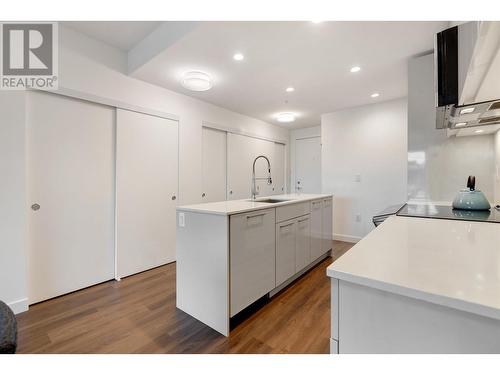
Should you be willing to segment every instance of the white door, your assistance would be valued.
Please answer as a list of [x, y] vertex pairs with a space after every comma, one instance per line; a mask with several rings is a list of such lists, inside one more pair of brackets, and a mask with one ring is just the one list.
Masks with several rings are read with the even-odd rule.
[[31, 91], [27, 95], [27, 153], [28, 255], [29, 300], [31, 304], [112, 279], [114, 274], [114, 108], [52, 94]]
[[[252, 170], [253, 162], [257, 156], [262, 155], [266, 156], [271, 162], [271, 172], [273, 171], [272, 166], [272, 160], [274, 156], [274, 142], [236, 134], [228, 133], [227, 174], [227, 191], [228, 189], [227, 199], [251, 199]], [[258, 180], [256, 184], [259, 192], [259, 196], [272, 195], [272, 185], [268, 185], [265, 179], [268, 175], [268, 166], [266, 160], [262, 158], [256, 162], [256, 178], [265, 178]]]
[[202, 132], [202, 189], [201, 200], [203, 203], [210, 202], [222, 201], [226, 200], [226, 132], [206, 127], [203, 127]]
[[296, 142], [295, 169], [296, 173], [295, 190], [298, 193], [321, 193], [321, 137], [310, 137], [312, 138], [297, 139]]
[[175, 251], [176, 209], [178, 184], [178, 125], [177, 121], [125, 110], [117, 109], [117, 145], [116, 168], [116, 250], [117, 254], [116, 273], [119, 278], [149, 269], [175, 260]]
[[271, 168], [272, 172], [273, 186], [273, 194], [286, 194], [285, 187], [285, 145], [280, 143], [274, 143], [274, 156]]

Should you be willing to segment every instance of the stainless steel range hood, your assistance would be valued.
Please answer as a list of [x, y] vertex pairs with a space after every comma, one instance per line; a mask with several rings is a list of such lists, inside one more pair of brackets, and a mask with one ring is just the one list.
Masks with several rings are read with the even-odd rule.
[[436, 112], [436, 128], [441, 129], [445, 128], [456, 130], [480, 126], [492, 126], [500, 123], [500, 22], [484, 22], [476, 21], [461, 24], [445, 30], [437, 34], [435, 40], [435, 72]]

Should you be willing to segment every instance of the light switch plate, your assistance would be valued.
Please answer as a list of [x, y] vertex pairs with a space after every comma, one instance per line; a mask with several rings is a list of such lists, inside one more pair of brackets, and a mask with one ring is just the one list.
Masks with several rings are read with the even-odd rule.
[[185, 227], [185, 214], [182, 212], [180, 212], [179, 215], [179, 219], [178, 221], [179, 227]]

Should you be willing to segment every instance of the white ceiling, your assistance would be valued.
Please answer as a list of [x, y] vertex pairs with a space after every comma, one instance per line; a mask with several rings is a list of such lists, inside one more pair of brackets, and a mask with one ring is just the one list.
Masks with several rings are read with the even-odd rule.
[[[320, 115], [345, 108], [389, 100], [407, 95], [407, 62], [409, 57], [431, 50], [435, 33], [448, 27], [448, 22], [325, 22], [296, 22], [201, 22], [191, 31], [175, 40], [130, 75], [135, 77], [261, 120], [291, 128], [320, 125]], [[71, 22], [69, 26], [95, 38], [128, 51], [159, 25], [155, 22]], [[189, 70], [203, 70], [214, 77], [214, 88], [205, 92], [192, 92], [185, 89], [179, 83], [181, 74]], [[293, 124], [279, 124], [274, 117], [277, 113], [286, 111], [297, 112], [298, 118]], [[235, 52], [242, 52], [246, 58], [240, 62], [234, 61], [232, 57]], [[354, 64], [363, 67], [359, 73], [353, 74], [348, 71]], [[296, 89], [292, 94], [284, 91], [289, 85]], [[380, 96], [374, 99], [369, 96], [374, 92], [379, 92]]]
[[143, 21], [72, 21], [70, 22], [62, 22], [62, 24], [91, 37], [118, 48], [124, 51], [128, 51], [132, 48], [163, 22]]

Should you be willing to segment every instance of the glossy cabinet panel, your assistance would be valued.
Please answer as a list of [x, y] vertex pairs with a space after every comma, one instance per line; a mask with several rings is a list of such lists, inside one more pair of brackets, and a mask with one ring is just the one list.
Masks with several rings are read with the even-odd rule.
[[296, 247], [295, 252], [295, 273], [300, 271], [310, 264], [311, 258], [310, 248], [311, 240], [311, 215], [307, 215], [301, 217], [297, 219]]
[[332, 220], [333, 222], [332, 215], [333, 215], [332, 208], [332, 199], [331, 198], [327, 199], [324, 199], [322, 203], [322, 242], [321, 249], [322, 247], [321, 255], [332, 249]]
[[310, 247], [311, 261], [313, 261], [320, 257], [322, 252], [322, 223], [323, 219], [322, 208], [323, 205], [322, 200], [311, 201], [311, 242]]
[[270, 291], [275, 287], [275, 209], [269, 209], [230, 216], [230, 283], [231, 317], [240, 311]]
[[295, 257], [297, 233], [297, 220], [291, 220], [276, 224], [276, 286], [278, 286], [296, 273], [295, 263]]

